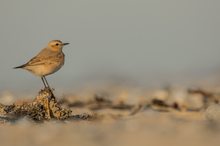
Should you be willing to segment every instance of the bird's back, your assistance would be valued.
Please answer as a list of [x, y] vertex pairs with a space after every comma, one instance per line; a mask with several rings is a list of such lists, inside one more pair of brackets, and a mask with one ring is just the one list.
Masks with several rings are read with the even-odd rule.
[[[61, 55], [61, 57], [63, 53], [61, 52], [63, 51], [57, 52], [49, 50], [51, 49], [45, 48], [42, 50], [34, 57], [29, 61], [28, 60], [27, 65], [37, 65], [37, 64], [49, 61], [55, 59]], [[63, 56], [64, 58], [64, 55]]]
[[45, 48], [38, 53], [38, 54], [25, 64], [17, 67], [15, 68], [23, 68], [39, 76], [45, 76], [49, 74], [51, 74], [55, 72], [61, 68], [64, 64], [64, 58], [65, 56], [63, 52], [61, 51], [58, 52], [54, 51], [49, 50], [51, 49]]

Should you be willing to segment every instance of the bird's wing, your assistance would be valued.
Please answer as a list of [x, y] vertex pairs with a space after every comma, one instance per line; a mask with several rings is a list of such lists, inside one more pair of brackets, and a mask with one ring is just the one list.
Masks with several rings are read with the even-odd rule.
[[51, 57], [47, 54], [47, 50], [45, 49], [43, 49], [43, 50], [29, 61], [26, 63], [26, 66], [33, 66], [46, 64], [44, 63]]
[[41, 57], [36, 56], [33, 58], [28, 62], [27, 62], [26, 66], [32, 66], [41, 65], [45, 63], [45, 59], [47, 58], [43, 58]]
[[27, 62], [26, 66], [34, 66], [38, 65], [51, 64], [55, 62], [59, 62], [60, 60], [60, 58], [64, 57], [64, 54], [62, 53], [54, 54], [50, 52], [45, 52], [48, 50], [43, 50], [43, 51], [38, 54], [38, 55], [33, 58], [28, 62]]

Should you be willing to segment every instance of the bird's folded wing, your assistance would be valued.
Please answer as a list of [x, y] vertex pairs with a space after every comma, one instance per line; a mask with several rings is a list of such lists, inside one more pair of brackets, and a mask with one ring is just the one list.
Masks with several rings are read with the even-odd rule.
[[[47, 58], [44, 58], [38, 57], [37, 56], [33, 58], [25, 65], [28, 66], [33, 66], [42, 65], [46, 63], [47, 62]], [[48, 56], [48, 58], [49, 58], [49, 57]]]
[[60, 61], [60, 57], [62, 56], [57, 55], [59, 56], [54, 56], [40, 57], [37, 56], [31, 59], [26, 65], [27, 66], [35, 66], [39, 65], [52, 64], [56, 62], [59, 62]]

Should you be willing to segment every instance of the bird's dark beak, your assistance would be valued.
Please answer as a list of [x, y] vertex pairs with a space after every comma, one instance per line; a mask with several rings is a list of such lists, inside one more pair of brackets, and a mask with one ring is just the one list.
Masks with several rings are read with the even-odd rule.
[[70, 44], [68, 43], [63, 43], [62, 45], [64, 46]]

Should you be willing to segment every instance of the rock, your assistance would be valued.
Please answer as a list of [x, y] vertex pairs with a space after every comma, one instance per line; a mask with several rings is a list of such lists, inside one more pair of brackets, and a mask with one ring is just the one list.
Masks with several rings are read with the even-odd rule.
[[57, 102], [54, 95], [53, 94], [50, 90], [46, 88], [46, 89], [40, 91], [38, 95], [33, 101], [29, 102], [25, 102], [17, 104], [15, 103], [11, 105], [6, 105], [0, 104], [0, 115], [3, 115], [12, 119], [12, 122], [17, 120], [23, 117], [27, 117], [32, 120], [37, 121], [41, 121], [53, 119], [63, 120], [68, 118], [71, 117], [72, 110], [62, 108]]

